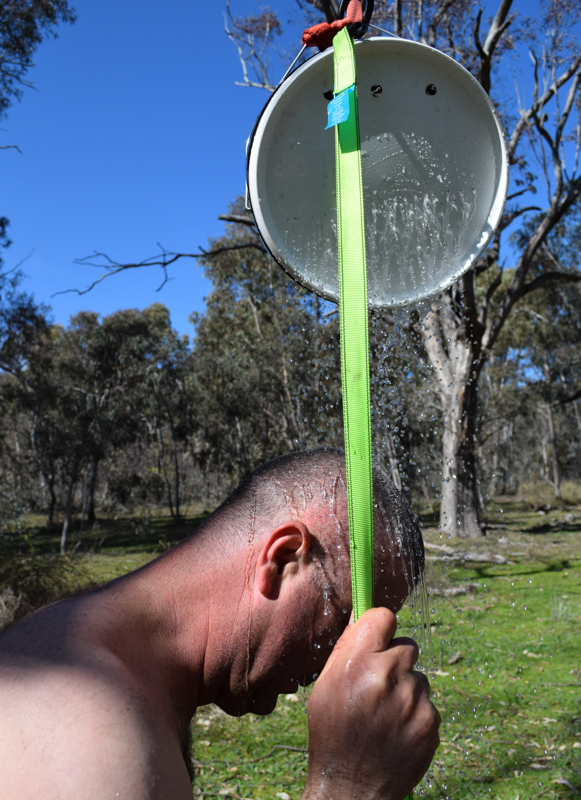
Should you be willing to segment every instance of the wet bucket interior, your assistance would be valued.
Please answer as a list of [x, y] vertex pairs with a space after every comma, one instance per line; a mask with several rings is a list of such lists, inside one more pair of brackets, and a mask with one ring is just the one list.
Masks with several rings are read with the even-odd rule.
[[[508, 169], [502, 126], [486, 93], [468, 72], [445, 54], [415, 42], [377, 37], [355, 44], [364, 191], [369, 303], [373, 307], [402, 306], [440, 292], [469, 269], [492, 238], [503, 209], [507, 189]], [[283, 82], [264, 109], [251, 140], [248, 162], [248, 187], [252, 210], [266, 245], [279, 264], [297, 280], [327, 300], [338, 300], [335, 165], [333, 130], [325, 130], [328, 103], [333, 91], [333, 56], [331, 48], [306, 62]]]

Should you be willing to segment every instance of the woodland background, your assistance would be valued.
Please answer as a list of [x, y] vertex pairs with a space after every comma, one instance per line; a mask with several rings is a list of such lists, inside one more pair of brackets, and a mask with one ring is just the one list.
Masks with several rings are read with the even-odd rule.
[[[472, 271], [437, 300], [406, 310], [372, 315], [370, 323], [374, 454], [410, 499], [424, 529], [429, 603], [413, 597], [398, 616], [399, 632], [417, 637], [442, 719], [440, 748], [417, 797], [565, 800], [581, 792], [581, 705], [579, 664], [581, 571], [581, 219], [580, 210], [581, 86], [580, 7], [577, 0], [502, 0], [481, 6], [471, 0], [377, 0], [373, 21], [401, 35], [439, 47], [465, 65], [489, 92], [504, 123], [511, 163], [509, 200], [496, 238]], [[0, 217], [0, 630], [41, 604], [95, 586], [142, 566], [190, 532], [247, 473], [266, 460], [293, 449], [343, 443], [337, 310], [291, 282], [265, 251], [241, 198], [233, 198], [230, 209], [220, 209], [225, 230], [202, 251], [161, 253], [129, 264], [110, 254], [91, 260], [101, 271], [98, 280], [115, 294], [122, 273], [138, 281], [145, 268], [159, 268], [164, 282], [178, 262], [204, 271], [211, 285], [204, 311], [193, 314], [193, 338], [177, 333], [164, 303], [104, 315], [84, 310], [64, 325], [55, 323], [50, 309], [30, 296], [10, 248], [8, 218]], [[196, 797], [230, 796], [239, 800], [299, 800], [308, 769], [306, 696], [287, 695], [269, 717], [229, 718], [215, 706], [202, 707], [192, 722], [191, 763]], [[75, 17], [66, 0], [0, 0], [0, 115], [6, 116], [30, 80], [36, 48]], [[271, 90], [296, 53], [284, 49], [283, 16], [275, 6], [246, 17], [249, 5], [226, 6], [226, 31], [240, 58], [240, 91]], [[292, 10], [303, 25], [338, 16], [337, 0], [297, 0]]]
[[[453, 535], [476, 537], [486, 532], [486, 504], [495, 495], [520, 496], [536, 509], [581, 501], [581, 310], [580, 119], [581, 52], [577, 39], [581, 13], [576, 3], [558, 0], [540, 3], [535, 17], [527, 17], [528, 6], [503, 0], [489, 13], [470, 0], [377, 2], [373, 20], [402, 35], [442, 48], [471, 70], [492, 97], [505, 124], [511, 160], [511, 190], [504, 217], [494, 242], [469, 274], [436, 301], [403, 311], [371, 315], [373, 422], [376, 456], [417, 507], [439, 512], [443, 529]], [[156, 264], [165, 272], [179, 259], [194, 259], [213, 285], [204, 312], [192, 315], [196, 333], [191, 340], [173, 331], [168, 310], [161, 302], [142, 310], [127, 309], [103, 318], [92, 312], [79, 313], [66, 327], [51, 323], [51, 311], [20, 289], [21, 274], [7, 263], [9, 220], [0, 219], [0, 516], [8, 528], [23, 514], [43, 515], [47, 528], [61, 531], [61, 551], [66, 551], [72, 526], [85, 527], [102, 518], [165, 510], [178, 522], [186, 510], [211, 511], [242, 478], [261, 463], [289, 450], [343, 443], [337, 310], [294, 284], [267, 254], [241, 198], [235, 198], [223, 215], [225, 233], [200, 252], [163, 254], [133, 265], [102, 258], [103, 277], [115, 282], [115, 273]], [[66, 0], [4, 0], [0, 4], [0, 112], [5, 115], [25, 84], [35, 48], [58, 26], [75, 20]], [[236, 16], [227, 5], [226, 29], [241, 58], [243, 84], [274, 89], [271, 72], [281, 25], [274, 8], [249, 17]], [[511, 61], [525, 49], [530, 52], [531, 101], [522, 103], [508, 80]], [[307, 22], [334, 19], [340, 11], [333, 0], [297, 0], [297, 13]]]

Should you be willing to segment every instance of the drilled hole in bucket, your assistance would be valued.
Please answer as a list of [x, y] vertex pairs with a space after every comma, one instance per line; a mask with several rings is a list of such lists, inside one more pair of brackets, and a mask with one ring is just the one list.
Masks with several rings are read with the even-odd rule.
[[334, 99], [334, 94], [333, 90], [329, 90], [325, 92], [324, 93], [323, 95], [326, 100], [330, 101]]
[[433, 96], [437, 93], [437, 89], [435, 85], [433, 84], [429, 84], [426, 86], [425, 93], [428, 95]]
[[381, 86], [379, 85], [373, 85], [371, 88], [371, 92], [373, 96], [377, 97], [382, 94], [383, 90]]

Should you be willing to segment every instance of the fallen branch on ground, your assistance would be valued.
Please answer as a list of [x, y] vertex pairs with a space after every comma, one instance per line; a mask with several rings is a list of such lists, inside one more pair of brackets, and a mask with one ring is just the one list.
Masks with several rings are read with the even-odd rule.
[[444, 554], [440, 556], [426, 556], [430, 560], [455, 560], [486, 563], [507, 564], [514, 564], [500, 554], [492, 554], [489, 552], [482, 552], [454, 550], [446, 545], [436, 545], [425, 541], [424, 546], [426, 550], [434, 550]]

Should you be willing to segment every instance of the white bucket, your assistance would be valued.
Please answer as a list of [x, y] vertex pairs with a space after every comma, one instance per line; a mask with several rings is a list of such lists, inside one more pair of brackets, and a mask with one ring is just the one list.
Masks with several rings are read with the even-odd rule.
[[[432, 295], [446, 288], [466, 271], [491, 241], [503, 210], [508, 184], [508, 164], [502, 125], [487, 94], [469, 72], [440, 51], [408, 40], [375, 37], [355, 43], [365, 209], [369, 303], [373, 307], [400, 306]], [[298, 281], [324, 298], [338, 301], [334, 130], [325, 130], [328, 103], [333, 87], [333, 53], [331, 48], [307, 61], [284, 81], [265, 106], [252, 135], [248, 157], [248, 191], [254, 217], [265, 244], [279, 264]]]

